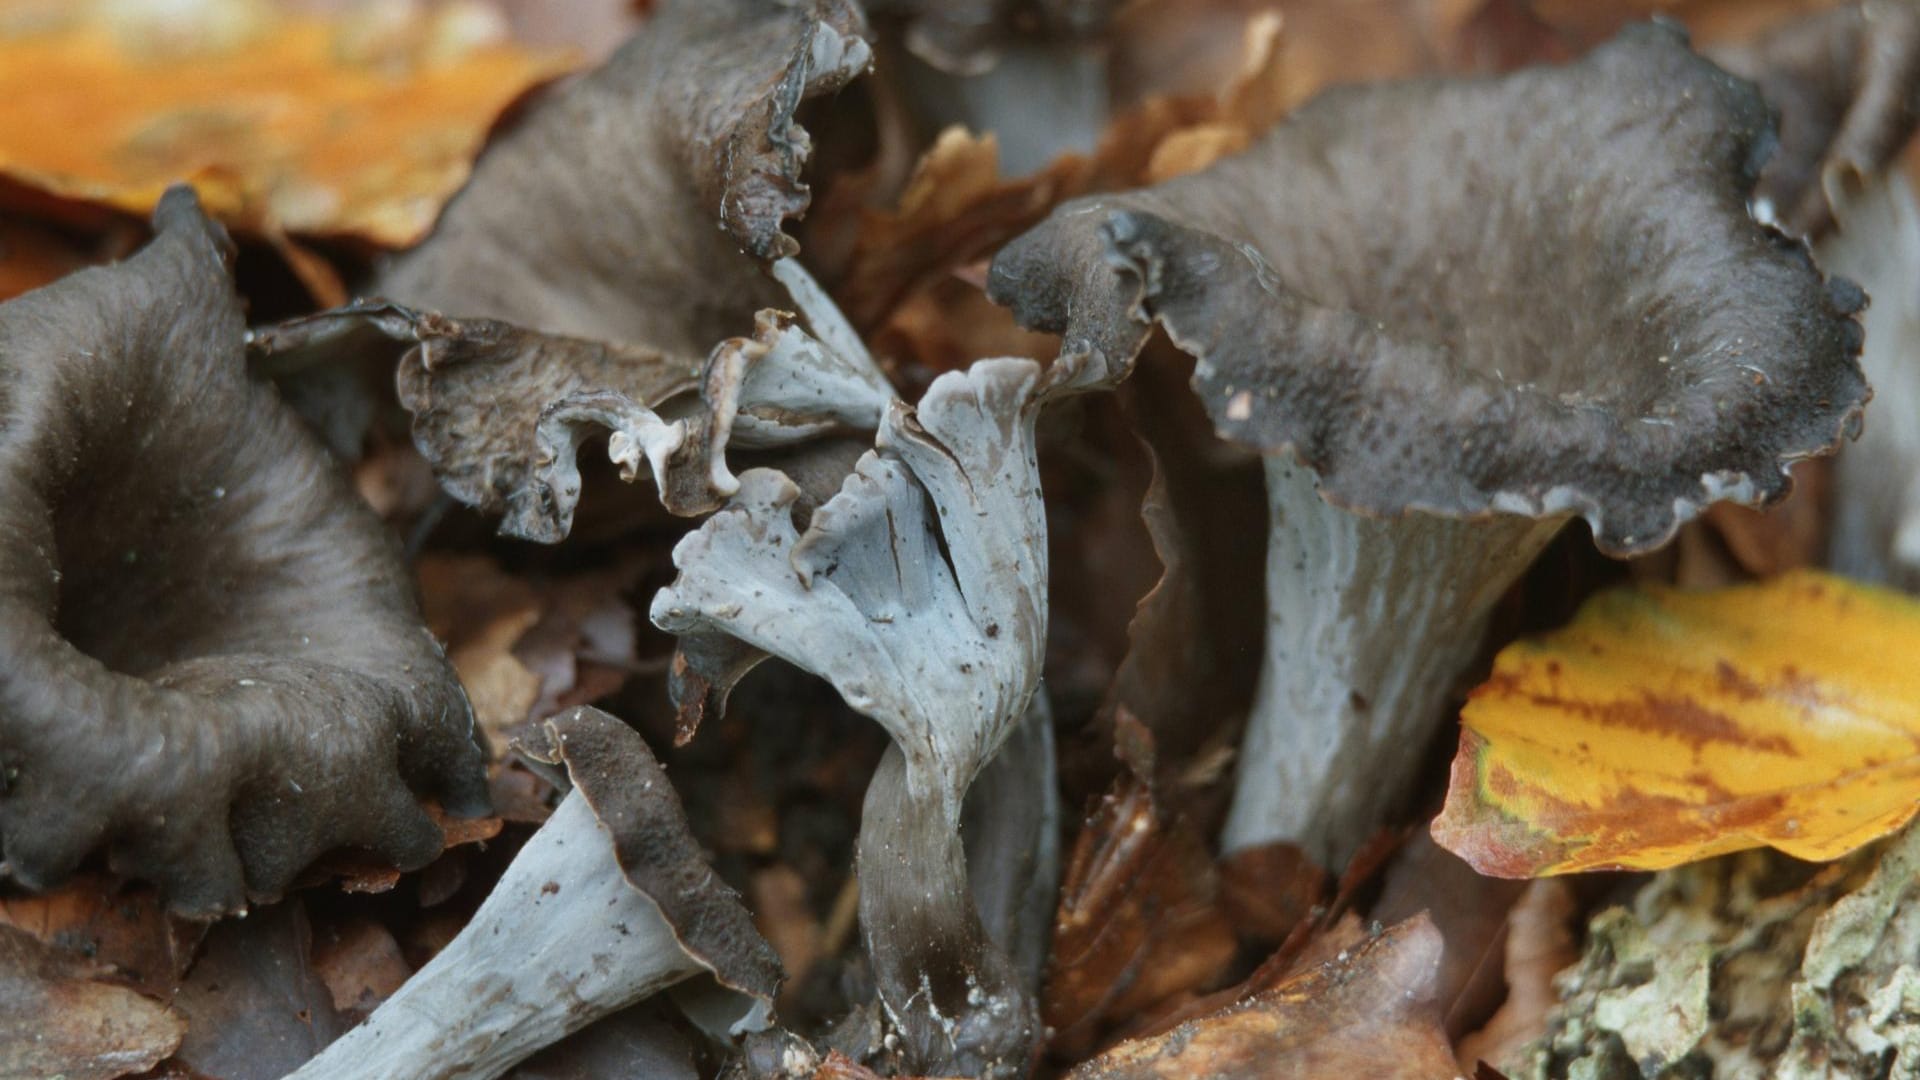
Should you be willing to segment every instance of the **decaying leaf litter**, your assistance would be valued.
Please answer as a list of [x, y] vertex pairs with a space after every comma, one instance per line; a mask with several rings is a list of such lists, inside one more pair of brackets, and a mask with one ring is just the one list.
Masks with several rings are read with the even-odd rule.
[[1920, 108], [1920, 6], [1909, 1], [1093, 0], [941, 4], [852, 0], [14, 3], [0, 9], [0, 276], [0, 997], [0, 1075], [113, 1077], [1920, 1076], [1912, 817], [1920, 774], [1909, 644], [1917, 629], [1912, 347], [1920, 236], [1906, 145]]

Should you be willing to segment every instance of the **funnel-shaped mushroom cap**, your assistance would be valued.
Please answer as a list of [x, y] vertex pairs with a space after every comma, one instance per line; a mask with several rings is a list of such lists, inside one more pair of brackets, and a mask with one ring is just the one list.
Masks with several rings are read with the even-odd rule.
[[799, 251], [784, 222], [806, 211], [811, 194], [801, 175], [814, 141], [795, 115], [804, 102], [834, 94], [867, 69], [871, 58], [861, 9], [850, 0], [665, 0], [619, 52], [598, 69], [542, 95], [492, 143], [425, 243], [397, 257], [374, 283], [373, 292], [411, 306], [455, 317], [486, 317], [545, 332], [650, 347], [674, 356], [699, 357], [717, 341], [746, 330], [756, 309], [782, 302], [761, 266]]
[[1247, 153], [1152, 189], [1071, 202], [996, 257], [989, 287], [1025, 324], [1066, 333], [1062, 375], [1091, 383], [1122, 376], [1155, 318], [1199, 361], [1194, 383], [1223, 436], [1270, 452], [1290, 448], [1315, 471], [1327, 499], [1365, 513], [1584, 515], [1602, 549], [1619, 555], [1659, 547], [1683, 521], [1717, 498], [1761, 503], [1785, 494], [1788, 462], [1825, 451], [1856, 428], [1866, 389], [1858, 365], [1860, 292], [1845, 281], [1825, 282], [1802, 247], [1750, 218], [1746, 201], [1772, 142], [1767, 109], [1753, 88], [1694, 55], [1677, 28], [1642, 24], [1573, 64], [1481, 80], [1430, 80], [1337, 89], [1309, 103]]
[[155, 212], [156, 239], [122, 265], [85, 271], [0, 306], [0, 778], [0, 836], [7, 872], [30, 887], [50, 886], [101, 845], [117, 871], [160, 881], [177, 910], [206, 915], [277, 893], [318, 854], [337, 846], [367, 847], [408, 868], [435, 856], [443, 839], [408, 785], [469, 813], [486, 807], [482, 758], [463, 691], [419, 617], [410, 579], [381, 523], [269, 386], [248, 377], [241, 306], [225, 266], [230, 247], [186, 189], [174, 189]]

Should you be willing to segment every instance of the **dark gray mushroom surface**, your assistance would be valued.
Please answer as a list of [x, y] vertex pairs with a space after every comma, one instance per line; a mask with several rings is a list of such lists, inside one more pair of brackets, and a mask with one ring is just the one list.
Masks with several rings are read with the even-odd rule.
[[160, 882], [178, 912], [209, 916], [278, 894], [319, 854], [342, 845], [369, 849], [407, 869], [439, 854], [443, 836], [417, 798], [433, 795], [457, 813], [485, 812], [483, 759], [464, 692], [420, 618], [411, 580], [385, 528], [298, 419], [245, 367], [242, 309], [228, 270], [229, 242], [185, 189], [173, 190], [155, 212], [156, 239], [121, 265], [83, 271], [0, 306], [0, 831], [6, 875], [33, 889], [54, 885], [98, 848], [119, 873]]
[[1642, 24], [1578, 62], [1491, 79], [1418, 81], [1333, 89], [1308, 104], [1246, 153], [1155, 188], [1070, 202], [995, 258], [989, 288], [1027, 325], [1066, 334], [1065, 361], [1126, 366], [1156, 320], [1200, 362], [1194, 383], [1223, 437], [1271, 452], [1289, 448], [1316, 473], [1327, 499], [1365, 513], [1584, 515], [1602, 549], [1621, 555], [1656, 548], [1701, 507], [1721, 497], [1765, 503], [1786, 493], [1785, 464], [1826, 451], [1857, 428], [1866, 388], [1857, 363], [1863, 295], [1847, 281], [1824, 279], [1800, 244], [1752, 220], [1746, 202], [1774, 141], [1767, 108], [1753, 87], [1697, 57], [1676, 27]]

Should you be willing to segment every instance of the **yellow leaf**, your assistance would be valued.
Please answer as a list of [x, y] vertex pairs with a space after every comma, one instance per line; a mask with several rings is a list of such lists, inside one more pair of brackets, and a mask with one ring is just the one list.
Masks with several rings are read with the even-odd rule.
[[493, 120], [521, 93], [571, 66], [564, 54], [528, 52], [503, 43], [485, 43], [485, 27], [459, 17], [460, 6], [408, 19], [366, 14], [329, 19], [283, 14], [257, 0], [162, 5], [169, 19], [184, 11], [215, 21], [197, 33], [165, 34], [174, 24], [140, 25], [135, 4], [74, 4], [71, 17], [0, 20], [0, 175], [65, 198], [101, 203], [145, 215], [170, 182], [191, 181], [208, 211], [229, 224], [260, 231], [348, 234], [386, 245], [407, 245], [425, 235], [442, 205], [463, 182]]
[[1920, 805], [1920, 605], [1903, 594], [1802, 570], [1763, 583], [1705, 592], [1658, 589], [1611, 591], [1588, 602], [1570, 625], [1541, 639], [1515, 644], [1498, 655], [1491, 678], [1470, 695], [1446, 805], [1433, 827], [1434, 838], [1488, 875], [1520, 877], [1603, 869], [1655, 869], [1764, 845], [1810, 861], [1836, 858], [1907, 823]]

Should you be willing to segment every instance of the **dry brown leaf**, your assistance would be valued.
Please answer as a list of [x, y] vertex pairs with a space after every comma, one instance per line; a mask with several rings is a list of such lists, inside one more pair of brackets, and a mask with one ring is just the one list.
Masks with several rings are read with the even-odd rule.
[[1531, 882], [1509, 914], [1502, 965], [1507, 989], [1506, 1001], [1484, 1027], [1460, 1040], [1457, 1050], [1462, 1070], [1471, 1069], [1480, 1061], [1497, 1063], [1512, 1060], [1522, 1047], [1545, 1034], [1549, 1013], [1558, 1000], [1551, 983], [1554, 976], [1580, 959], [1573, 926], [1579, 907], [1571, 887], [1563, 879], [1542, 879]]
[[542, 718], [578, 705], [590, 704], [617, 692], [629, 678], [647, 669], [637, 659], [636, 613], [629, 597], [634, 595], [645, 572], [655, 564], [645, 557], [628, 558], [609, 568], [581, 573], [540, 584], [542, 611], [539, 621], [520, 638], [513, 655], [541, 679], [541, 692], [530, 713]]
[[541, 693], [542, 678], [514, 655], [514, 646], [543, 616], [541, 597], [530, 583], [504, 572], [495, 561], [485, 556], [436, 555], [420, 558], [415, 567], [428, 626], [443, 643], [496, 756], [504, 749], [510, 733], [528, 720]]
[[353, 482], [360, 496], [390, 523], [416, 520], [442, 495], [429, 463], [408, 440], [389, 436], [376, 428], [372, 433], [371, 444], [353, 467]]
[[1042, 1016], [1055, 1033], [1050, 1049], [1064, 1057], [1079, 1057], [1094, 1045], [1104, 1024], [1124, 1020], [1164, 999], [1208, 990], [1220, 984], [1238, 948], [1231, 926], [1216, 901], [1216, 877], [1205, 840], [1186, 823], [1164, 820], [1147, 783], [1128, 776], [1102, 801], [1078, 836], [1064, 877], [1053, 942], [1041, 995]]
[[489, 790], [496, 815], [506, 822], [537, 825], [544, 822], [551, 814], [550, 801], [556, 790], [552, 782], [528, 770], [519, 760], [509, 759], [495, 765], [489, 778]]
[[1327, 898], [1330, 879], [1326, 871], [1313, 862], [1298, 845], [1278, 842], [1238, 850], [1220, 861], [1221, 902], [1242, 938], [1271, 945], [1285, 941], [1300, 924], [1312, 917]]
[[1126, 1042], [1073, 1070], [1072, 1080], [1187, 1080], [1199, 1076], [1227, 1080], [1280, 1076], [1368, 1077], [1377, 1080], [1439, 1080], [1456, 1076], [1453, 1055], [1429, 996], [1443, 945], [1438, 932], [1423, 915], [1397, 925], [1278, 986], [1160, 1036]]
[[1797, 463], [1792, 470], [1795, 482], [1792, 495], [1785, 501], [1763, 511], [1728, 502], [1714, 504], [1705, 515], [1706, 522], [1715, 530], [1741, 568], [1757, 577], [1768, 577], [1819, 564], [1826, 549], [1830, 522], [1828, 497], [1832, 472], [1832, 458], [1814, 458]]
[[392, 934], [380, 923], [363, 918], [316, 932], [312, 953], [312, 965], [315, 973], [328, 988], [334, 1008], [338, 1011], [363, 1017], [404, 983], [412, 972]]
[[1398, 851], [1386, 869], [1380, 899], [1369, 911], [1370, 918], [1390, 925], [1424, 911], [1441, 934], [1445, 948], [1434, 980], [1434, 999], [1450, 1036], [1459, 1036], [1481, 1025], [1499, 1005], [1508, 913], [1524, 891], [1524, 883], [1481, 876], [1457, 856], [1440, 847], [1425, 832], [1418, 832]]
[[[1068, 198], [1094, 190], [1136, 186], [1146, 181], [1160, 145], [1175, 134], [1197, 127], [1237, 131], [1244, 140], [1279, 118], [1285, 97], [1278, 89], [1280, 21], [1267, 12], [1242, 17], [1240, 57], [1216, 95], [1153, 98], [1115, 117], [1092, 155], [1067, 154], [1039, 172], [1019, 178], [1001, 178], [997, 142], [992, 134], [975, 134], [955, 127], [944, 132], [921, 159], [893, 211], [869, 213], [856, 238], [849, 265], [835, 289], [836, 298], [859, 327], [882, 326], [906, 295], [990, 253]], [[1162, 156], [1163, 168], [1200, 161], [1193, 138]]]
[[146, 886], [126, 887], [108, 874], [81, 874], [60, 889], [38, 895], [0, 898], [0, 923], [31, 934], [41, 942], [111, 967], [117, 976], [156, 998], [170, 995], [189, 964], [207, 924], [170, 917], [157, 890]]
[[1025, 357], [1045, 362], [1059, 353], [1059, 337], [1025, 330], [1016, 324], [1009, 310], [988, 300], [980, 283], [965, 276], [971, 266], [906, 295], [889, 315], [886, 323], [873, 331], [871, 341], [875, 354], [896, 362], [909, 361], [924, 369], [928, 376], [961, 369], [982, 356]]
[[53, 233], [24, 221], [0, 218], [0, 301], [49, 283], [85, 265], [86, 261], [82, 254]]
[[[399, 883], [403, 872], [367, 854], [349, 850], [330, 853], [314, 865], [305, 876], [312, 881], [333, 880], [339, 889], [347, 893], [372, 894], [388, 892]], [[503, 828], [503, 819], [498, 816], [475, 818], [456, 818], [449, 815], [435, 802], [427, 801], [423, 806], [443, 834], [443, 851], [461, 846], [482, 843], [497, 836]], [[440, 863], [431, 863], [422, 872], [433, 870]]]
[[822, 956], [823, 927], [808, 901], [808, 883], [791, 865], [779, 864], [756, 872], [750, 881], [748, 900], [757, 928], [778, 954], [788, 977], [787, 988], [794, 988], [804, 981], [807, 973]]
[[191, 5], [72, 4], [48, 20], [19, 19], [0, 25], [0, 97], [10, 105], [0, 116], [0, 172], [22, 185], [145, 215], [170, 182], [191, 181], [209, 213], [226, 223], [273, 236], [288, 232], [347, 234], [392, 247], [413, 243], [428, 231], [442, 203], [461, 185], [495, 118], [525, 90], [568, 69], [573, 61], [559, 52], [534, 52], [489, 38], [470, 4], [440, 5], [405, 22], [377, 9], [328, 19], [288, 14], [260, 0], [250, 3]]
[[196, 1073], [228, 1080], [276, 1080], [297, 1068], [348, 1027], [334, 1009], [331, 993], [310, 967], [311, 935], [302, 900], [296, 897], [273, 906], [252, 911], [247, 918], [220, 922], [210, 931], [202, 954], [174, 999], [174, 1007], [187, 1017], [188, 1029], [175, 1058]]
[[133, 990], [100, 980], [100, 968], [63, 951], [43, 944], [27, 932], [0, 925], [0, 1077], [59, 1077], [65, 1080], [106, 1080], [150, 1069], [179, 1045], [187, 1025], [179, 1015]]

